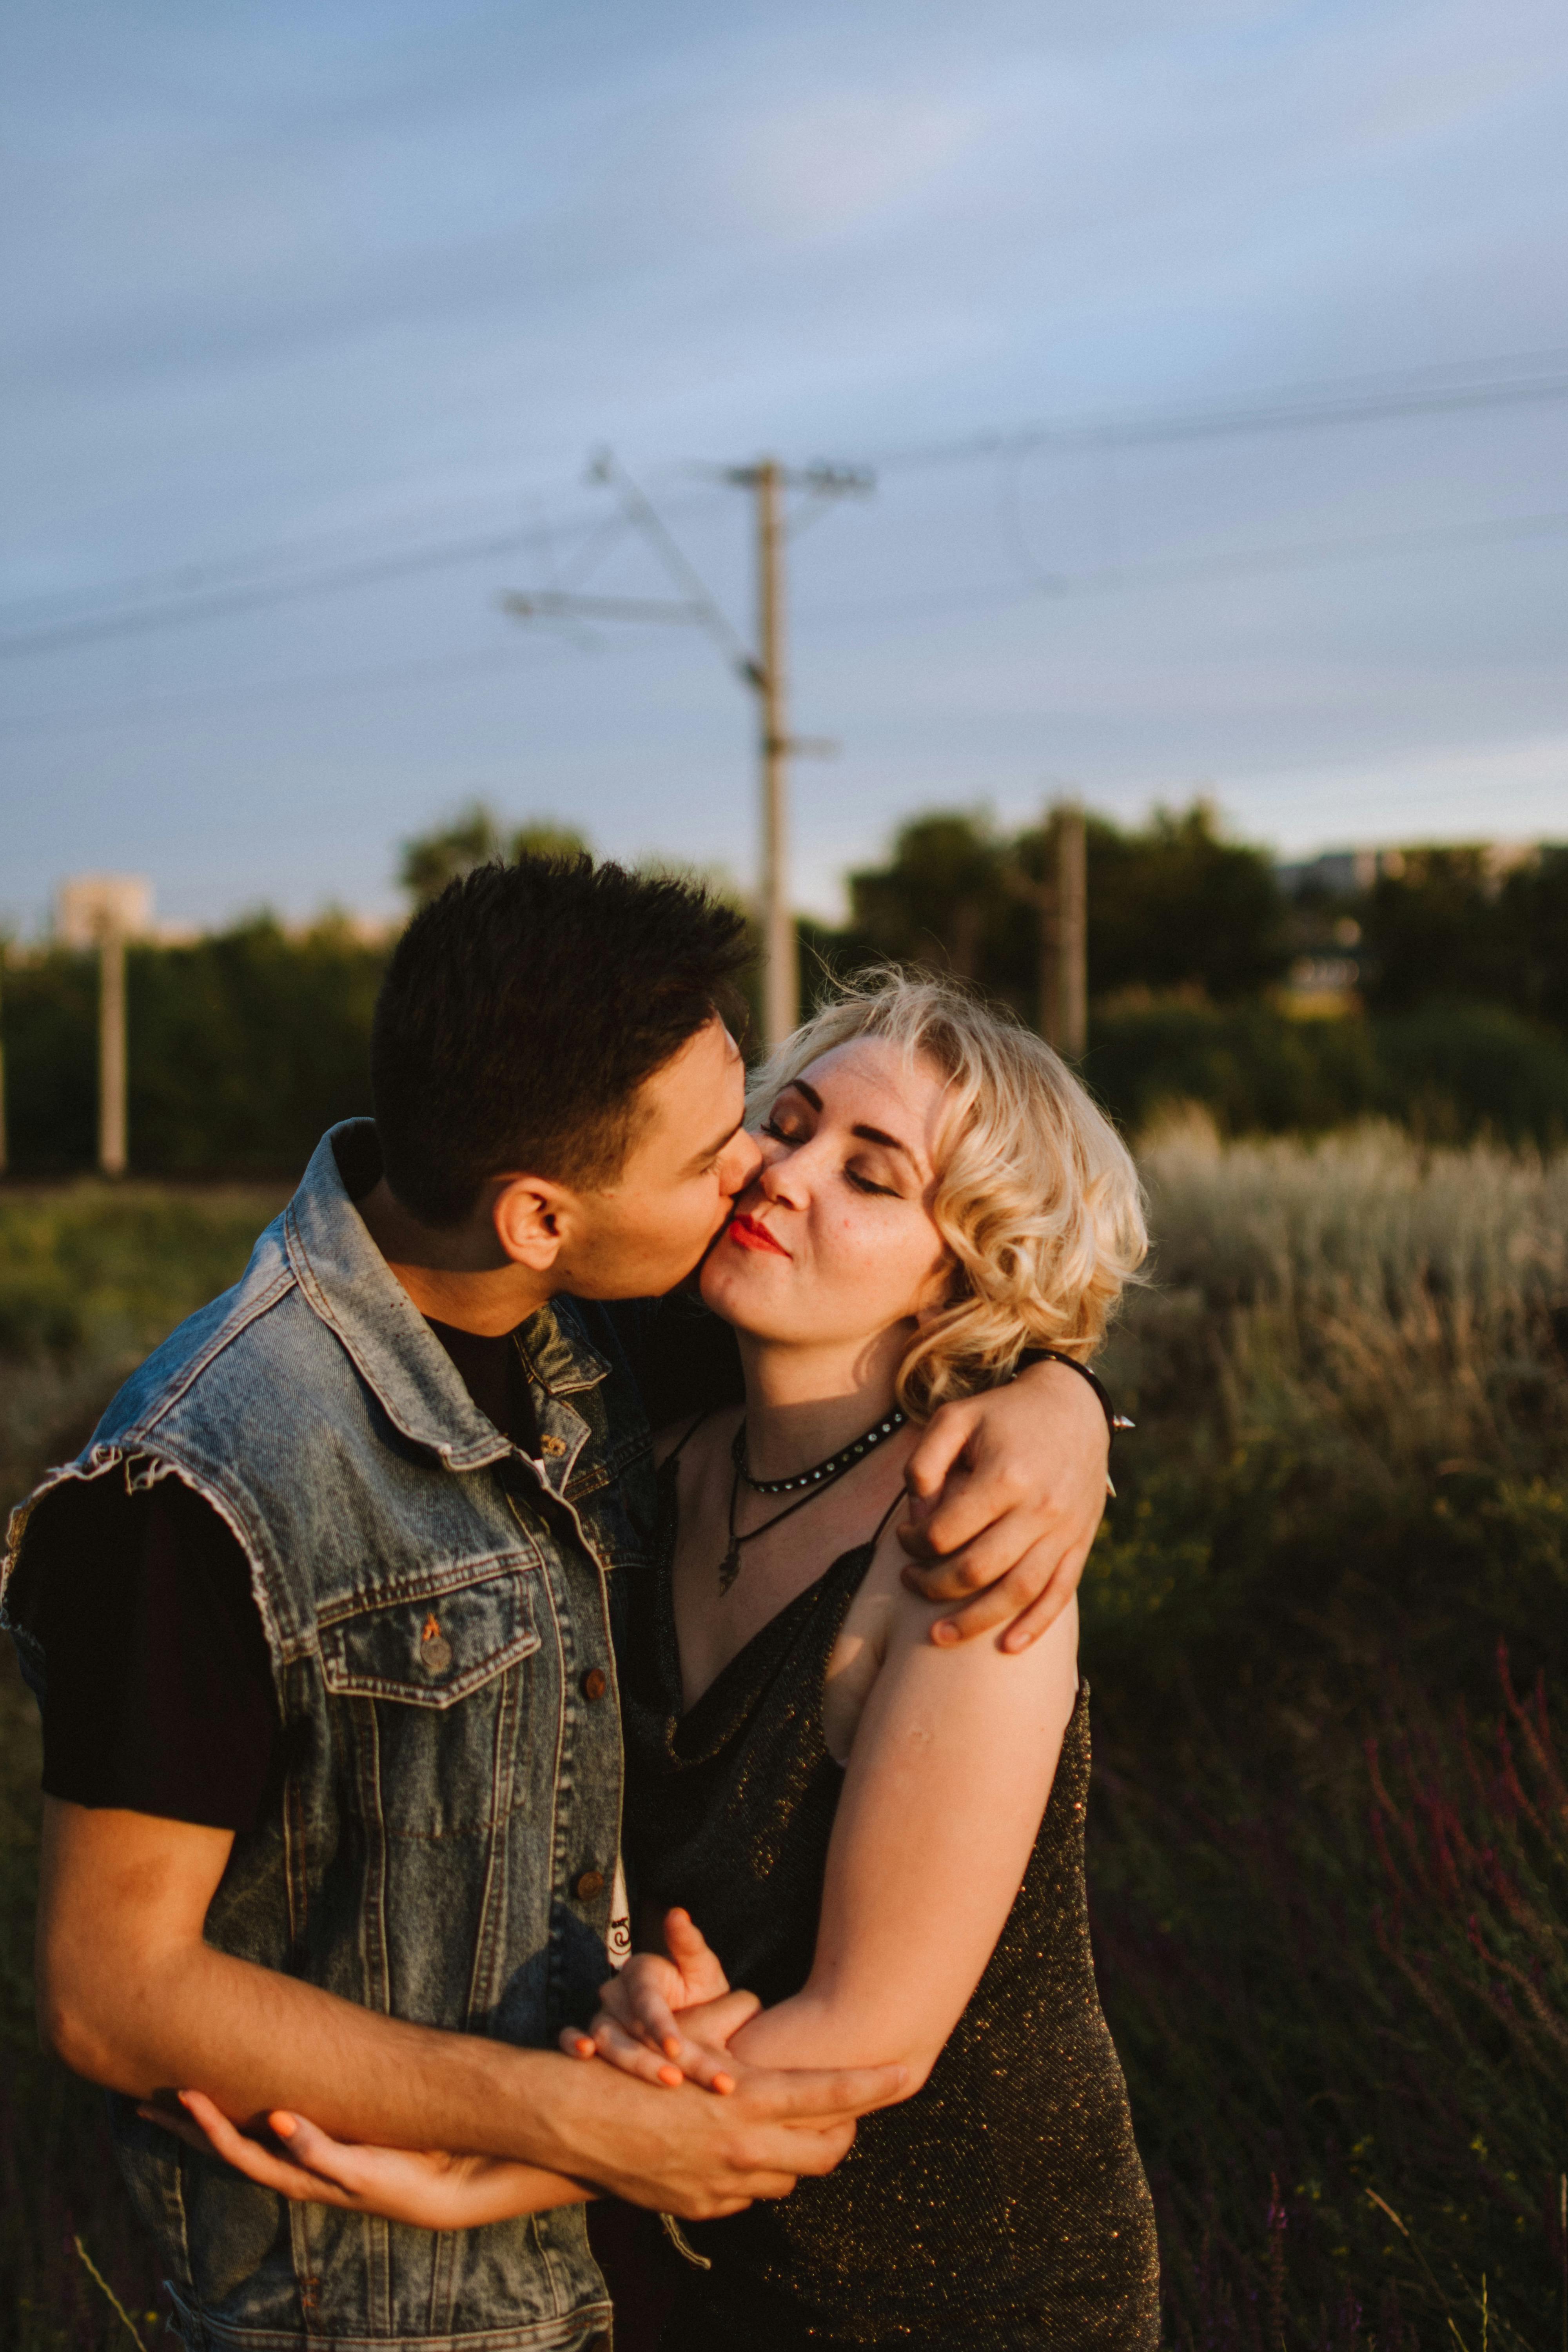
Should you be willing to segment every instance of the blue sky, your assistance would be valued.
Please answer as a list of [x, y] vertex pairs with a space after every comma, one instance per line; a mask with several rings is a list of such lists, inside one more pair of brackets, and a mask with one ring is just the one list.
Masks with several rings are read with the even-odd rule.
[[[1213, 0], [757, 6], [225, 0], [13, 0], [3, 57], [5, 257], [2, 914], [32, 925], [61, 874], [90, 866], [148, 872], [165, 916], [210, 922], [253, 905], [390, 908], [397, 841], [471, 797], [577, 823], [607, 853], [662, 852], [752, 872], [753, 713], [711, 644], [695, 629], [523, 627], [497, 608], [501, 591], [578, 576], [600, 593], [663, 594], [653, 556], [630, 536], [587, 541], [610, 502], [584, 479], [587, 453], [607, 443], [654, 497], [737, 621], [751, 625], [746, 503], [707, 467], [766, 452], [876, 465], [876, 495], [826, 513], [791, 549], [795, 724], [840, 750], [795, 772], [799, 898], [830, 911], [839, 877], [917, 806], [984, 803], [1012, 821], [1065, 785], [1121, 816], [1207, 789], [1240, 831], [1292, 851], [1355, 839], [1568, 834], [1567, 399], [1186, 439], [1068, 438], [1022, 454], [910, 462], [991, 428], [1237, 407], [1300, 386], [1567, 373], [1568, 19], [1546, 0]], [[516, 545], [378, 575], [381, 561], [509, 533]], [[182, 626], [149, 627], [153, 605], [227, 600]], [[272, 593], [357, 565], [331, 593]]]

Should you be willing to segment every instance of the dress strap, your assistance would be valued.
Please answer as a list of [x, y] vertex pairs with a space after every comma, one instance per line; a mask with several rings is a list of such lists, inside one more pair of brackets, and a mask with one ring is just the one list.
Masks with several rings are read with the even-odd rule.
[[665, 1457], [662, 1468], [667, 1468], [678, 1460], [689, 1440], [711, 1415], [716, 1408], [704, 1408], [696, 1416], [677, 1443]]
[[895, 1513], [908, 1499], [907, 1491], [901, 1487], [879, 1522], [867, 1546], [868, 1551], [873, 1551]]

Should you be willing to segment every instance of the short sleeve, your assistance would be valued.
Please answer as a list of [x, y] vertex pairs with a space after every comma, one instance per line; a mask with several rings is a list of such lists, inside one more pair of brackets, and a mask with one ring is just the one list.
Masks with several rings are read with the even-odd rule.
[[9, 1607], [43, 1656], [43, 1787], [47, 1794], [91, 1808], [118, 1808], [238, 1832], [257, 1827], [277, 1798], [282, 1738], [269, 1652], [242, 1548], [213, 1506], [172, 1476], [133, 1494], [112, 1474], [93, 1480], [64, 1482], [37, 1507]]

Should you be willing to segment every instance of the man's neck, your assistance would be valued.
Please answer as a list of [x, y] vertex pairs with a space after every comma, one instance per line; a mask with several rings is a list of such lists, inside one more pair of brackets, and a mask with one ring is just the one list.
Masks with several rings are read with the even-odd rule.
[[546, 1277], [506, 1256], [490, 1226], [479, 1219], [452, 1229], [432, 1229], [413, 1219], [382, 1180], [355, 1206], [374, 1242], [419, 1312], [428, 1318], [480, 1336], [500, 1336], [515, 1328], [551, 1298], [555, 1286]]
[[868, 1343], [828, 1349], [792, 1348], [739, 1334], [746, 1386], [747, 1457], [752, 1475], [761, 1478], [786, 1477], [827, 1457], [856, 1439], [892, 1408], [897, 1370], [909, 1342], [908, 1327], [900, 1327]]

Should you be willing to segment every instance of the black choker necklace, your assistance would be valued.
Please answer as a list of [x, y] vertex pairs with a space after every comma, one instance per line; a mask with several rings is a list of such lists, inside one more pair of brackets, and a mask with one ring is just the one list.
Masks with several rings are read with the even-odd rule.
[[749, 1487], [759, 1495], [776, 1496], [805, 1489], [835, 1478], [905, 1424], [907, 1415], [896, 1405], [886, 1417], [873, 1426], [863, 1435], [835, 1453], [819, 1465], [788, 1477], [766, 1480], [753, 1477], [746, 1465], [746, 1424], [743, 1418], [736, 1431], [731, 1450], [734, 1467]]

